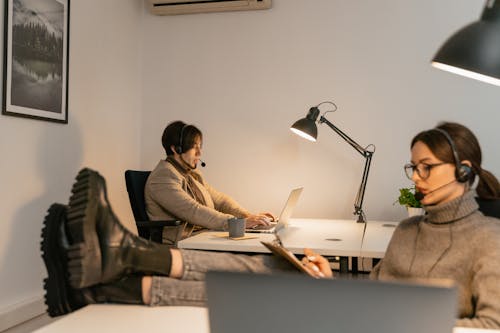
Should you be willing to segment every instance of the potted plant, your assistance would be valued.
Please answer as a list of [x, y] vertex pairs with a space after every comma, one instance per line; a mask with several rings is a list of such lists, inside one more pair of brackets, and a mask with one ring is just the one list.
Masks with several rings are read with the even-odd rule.
[[424, 213], [421, 202], [415, 198], [415, 186], [408, 187], [399, 189], [400, 194], [397, 201], [399, 204], [406, 207], [408, 212], [409, 217], [417, 215], [423, 215]]

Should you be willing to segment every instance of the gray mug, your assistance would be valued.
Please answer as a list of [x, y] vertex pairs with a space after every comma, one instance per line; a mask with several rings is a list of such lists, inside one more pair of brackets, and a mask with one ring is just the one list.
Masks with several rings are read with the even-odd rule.
[[243, 218], [232, 218], [228, 220], [228, 225], [229, 237], [232, 238], [236, 238], [243, 237], [245, 234], [245, 230], [246, 220]]

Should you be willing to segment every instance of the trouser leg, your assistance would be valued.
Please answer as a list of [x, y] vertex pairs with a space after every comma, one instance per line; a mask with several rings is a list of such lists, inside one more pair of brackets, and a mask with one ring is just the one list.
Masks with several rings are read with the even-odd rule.
[[280, 271], [292, 272], [296, 270], [286, 261], [271, 255], [246, 255], [221, 252], [210, 252], [202, 251], [180, 250], [183, 259], [184, 269], [183, 275], [181, 280], [165, 277], [156, 276], [152, 278], [151, 299], [151, 306], [167, 305], [188, 306], [206, 306], [205, 273], [211, 270], [240, 272], [259, 273], [265, 274]]
[[195, 280], [197, 281], [204, 280], [206, 272], [211, 270], [239, 272], [261, 273], [266, 274], [275, 271], [294, 271], [293, 266], [283, 259], [274, 256], [269, 254], [255, 255], [236, 254], [224, 252], [197, 251], [193, 250], [180, 250], [182, 255], [184, 271], [183, 272], [182, 280]]
[[179, 280], [167, 277], [157, 276], [152, 277], [151, 294], [151, 306], [206, 306], [206, 298], [205, 285], [204, 281], [191, 281]]

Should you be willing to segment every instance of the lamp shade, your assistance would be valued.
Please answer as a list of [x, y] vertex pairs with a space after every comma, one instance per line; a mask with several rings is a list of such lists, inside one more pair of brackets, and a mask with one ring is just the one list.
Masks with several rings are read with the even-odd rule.
[[316, 120], [319, 114], [319, 109], [316, 107], [312, 107], [309, 111], [305, 118], [300, 119], [291, 126], [290, 130], [296, 134], [308, 140], [313, 141], [317, 141], [317, 129]]
[[481, 20], [470, 24], [461, 29], [448, 39], [438, 51], [432, 61], [432, 66], [461, 75], [496, 85], [500, 86], [500, 6], [494, 2], [489, 1], [485, 7]]

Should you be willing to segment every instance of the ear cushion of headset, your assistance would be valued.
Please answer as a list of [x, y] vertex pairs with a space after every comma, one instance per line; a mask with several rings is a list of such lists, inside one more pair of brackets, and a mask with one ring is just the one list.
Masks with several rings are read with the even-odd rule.
[[471, 172], [472, 172], [471, 168], [467, 165], [463, 164], [462, 163], [458, 169], [457, 168], [457, 173], [456, 177], [459, 182], [465, 182], [469, 180]]

